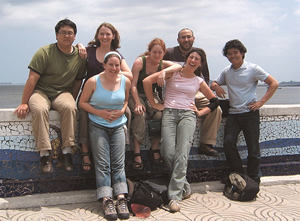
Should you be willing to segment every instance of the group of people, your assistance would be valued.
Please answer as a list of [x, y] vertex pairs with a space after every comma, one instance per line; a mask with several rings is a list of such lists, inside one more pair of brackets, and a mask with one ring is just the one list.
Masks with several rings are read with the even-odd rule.
[[[242, 163], [236, 145], [238, 134], [243, 131], [248, 149], [248, 157], [247, 174], [257, 182], [260, 183], [259, 110], [272, 96], [278, 87], [276, 80], [257, 65], [244, 61], [246, 47], [238, 40], [232, 40], [226, 43], [222, 53], [231, 63], [209, 87], [210, 78], [206, 55], [203, 49], [193, 47], [195, 38], [192, 30], [185, 28], [179, 31], [177, 39], [179, 46], [167, 49], [163, 39], [155, 38], [149, 43], [147, 52], [137, 58], [131, 70], [124, 58], [118, 51], [120, 39], [118, 31], [109, 23], [102, 23], [97, 29], [93, 40], [85, 47], [81, 44], [73, 45], [77, 31], [76, 25], [68, 18], [58, 22], [55, 28], [57, 42], [40, 48], [33, 57], [29, 65], [29, 76], [24, 88], [21, 105], [16, 108], [15, 112], [19, 118], [24, 118], [30, 111], [32, 115], [32, 126], [37, 150], [40, 155], [40, 166], [43, 173], [53, 172], [49, 134], [49, 112], [51, 108], [57, 110], [61, 117], [62, 149], [63, 157], [62, 166], [65, 171], [73, 171], [72, 148], [75, 144], [75, 135], [77, 108], [79, 112], [79, 142], [82, 152], [83, 170], [91, 170], [93, 160], [96, 174], [97, 199], [102, 203], [105, 219], [129, 219], [126, 197], [127, 189], [125, 169], [125, 152], [126, 138], [132, 129], [134, 151], [133, 168], [140, 171], [144, 167], [140, 152], [140, 146], [144, 141], [147, 126], [146, 121], [150, 119], [161, 120], [161, 135], [151, 137], [151, 149], [149, 153], [156, 165], [166, 165], [170, 173], [168, 192], [170, 212], [180, 212], [180, 201], [189, 198], [192, 192], [186, 176], [189, 154], [196, 126], [197, 116], [202, 118], [199, 153], [217, 157], [218, 153], [212, 146], [216, 144], [217, 132], [221, 122], [222, 114], [217, 96], [222, 98], [226, 95], [221, 85], [227, 85], [230, 102], [230, 108], [225, 127], [224, 150], [230, 171], [244, 173]], [[269, 85], [267, 92], [258, 102], [255, 91], [258, 80], [263, 81]], [[115, 205], [113, 200], [115, 196], [117, 200]], [[76, 104], [78, 98], [78, 109]]]

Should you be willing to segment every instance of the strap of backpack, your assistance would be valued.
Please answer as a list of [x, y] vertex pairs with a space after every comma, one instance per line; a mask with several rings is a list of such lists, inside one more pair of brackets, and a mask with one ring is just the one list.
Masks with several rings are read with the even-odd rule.
[[128, 179], [127, 180], [128, 190], [128, 194], [127, 198], [128, 202], [131, 198], [133, 194], [134, 190], [134, 183]]

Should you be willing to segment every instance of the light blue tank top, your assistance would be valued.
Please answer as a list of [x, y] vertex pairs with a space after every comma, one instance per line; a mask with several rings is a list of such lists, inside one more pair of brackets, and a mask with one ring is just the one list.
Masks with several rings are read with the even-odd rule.
[[[94, 77], [96, 81], [96, 89], [92, 95], [90, 99], [90, 104], [95, 108], [100, 110], [103, 109], [109, 109], [113, 110], [122, 109], [124, 104], [126, 87], [126, 77], [122, 75], [121, 76], [121, 82], [120, 87], [119, 89], [115, 91], [111, 91], [104, 89], [98, 75], [96, 75], [92, 77]], [[89, 119], [94, 122], [100, 125], [111, 128], [117, 127], [122, 125], [126, 123], [127, 119], [124, 113], [121, 117], [114, 121], [110, 123], [101, 117], [98, 116], [93, 114], [89, 113]]]

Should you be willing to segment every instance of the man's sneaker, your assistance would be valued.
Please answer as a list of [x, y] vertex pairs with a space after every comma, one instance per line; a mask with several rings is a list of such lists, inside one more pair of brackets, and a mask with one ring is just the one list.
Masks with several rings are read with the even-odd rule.
[[229, 175], [230, 182], [234, 185], [241, 191], [243, 191], [245, 188], [247, 184], [244, 178], [240, 176], [240, 175], [236, 173], [233, 173]]
[[122, 198], [118, 200], [117, 199], [116, 208], [118, 214], [118, 218], [121, 219], [129, 219], [130, 216], [127, 204], [127, 200], [124, 198]]
[[183, 194], [182, 196], [182, 200], [189, 199], [192, 195], [192, 191], [191, 190], [188, 192]]
[[64, 170], [69, 172], [73, 171], [73, 161], [72, 156], [69, 152], [68, 154], [62, 154], [62, 166]]
[[117, 220], [118, 218], [118, 216], [112, 199], [111, 198], [107, 198], [109, 199], [103, 200], [102, 204], [103, 208], [104, 218], [106, 218], [108, 220]]
[[40, 168], [43, 173], [49, 173], [53, 172], [53, 168], [51, 158], [50, 160], [50, 156], [42, 156], [40, 159]]
[[198, 151], [199, 154], [203, 154], [209, 156], [216, 156], [214, 157], [218, 156], [218, 152], [211, 147], [213, 146], [209, 144], [205, 144], [201, 143], [199, 148]]
[[170, 212], [179, 212], [180, 211], [180, 207], [179, 202], [178, 200], [170, 200], [169, 205]]

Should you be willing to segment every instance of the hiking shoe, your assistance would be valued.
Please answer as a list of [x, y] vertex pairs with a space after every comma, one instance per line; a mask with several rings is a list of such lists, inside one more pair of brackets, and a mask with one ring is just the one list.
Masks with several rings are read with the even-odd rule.
[[190, 191], [182, 195], [182, 200], [188, 199], [192, 196], [192, 192], [190, 189]]
[[40, 168], [43, 173], [52, 173], [53, 171], [52, 160], [51, 162], [50, 156], [42, 156], [40, 159]]
[[65, 171], [69, 172], [73, 171], [73, 162], [72, 155], [69, 153], [65, 154], [62, 154], [62, 166]]
[[179, 202], [178, 200], [170, 200], [169, 205], [170, 212], [179, 212], [180, 211], [180, 207]]
[[120, 219], [129, 219], [129, 212], [127, 204], [127, 200], [124, 198], [122, 198], [118, 200], [117, 199], [116, 208], [119, 220]]
[[237, 173], [233, 173], [229, 175], [229, 177], [231, 184], [235, 185], [240, 191], [243, 191], [244, 190], [246, 186], [246, 182], [245, 179], [238, 174]]
[[199, 154], [203, 154], [207, 156], [213, 156], [217, 157], [218, 156], [218, 152], [211, 147], [213, 146], [209, 144], [205, 144], [201, 143], [199, 147], [198, 152]]
[[112, 199], [110, 198], [107, 199], [102, 202], [104, 217], [105, 218], [108, 220], [117, 220], [118, 218], [118, 216]]

